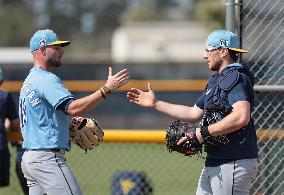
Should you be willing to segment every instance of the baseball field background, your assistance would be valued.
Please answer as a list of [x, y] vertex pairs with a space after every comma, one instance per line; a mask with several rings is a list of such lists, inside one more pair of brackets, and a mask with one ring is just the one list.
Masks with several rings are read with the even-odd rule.
[[[284, 194], [284, 70], [284, 0], [198, 0], [198, 9], [197, 14], [208, 13], [200, 22], [209, 21], [231, 21], [240, 37], [240, 46], [250, 51], [245, 55], [241, 56], [241, 62], [248, 64], [255, 77], [255, 106], [252, 117], [255, 122], [258, 138], [259, 160], [258, 173], [251, 190], [252, 195], [275, 195]], [[171, 41], [167, 34], [154, 34], [148, 37], [144, 37], [143, 42], [152, 44], [152, 37], [158, 37], [154, 45], [157, 57], [163, 57], [153, 62], [135, 62], [115, 63], [111, 60], [101, 61], [102, 54], [105, 48], [98, 50], [100, 55], [92, 53], [84, 54], [91, 48], [96, 48], [104, 44], [110, 44], [111, 40], [103, 41], [102, 37], [111, 33], [104, 31], [103, 36], [99, 36], [95, 43], [91, 41], [92, 35], [84, 35], [82, 39], [72, 42], [74, 48], [67, 50], [65, 55], [68, 59], [68, 52], [72, 52], [72, 57], [82, 54], [76, 61], [68, 60], [56, 72], [68, 86], [76, 97], [84, 96], [97, 89], [106, 78], [108, 65], [112, 65], [114, 73], [123, 68], [128, 68], [132, 75], [132, 83], [141, 88], [145, 89], [149, 80], [154, 83], [153, 88], [156, 92], [157, 97], [163, 100], [184, 105], [193, 105], [196, 99], [200, 95], [209, 76], [206, 63], [202, 61], [202, 55], [204, 43], [207, 33], [199, 34], [204, 40], [197, 44], [199, 40], [191, 41], [188, 45], [195, 47], [186, 54], [195, 56], [197, 50], [202, 54], [197, 57], [188, 61], [176, 62], [169, 53], [167, 45]], [[67, 162], [76, 176], [84, 194], [89, 195], [112, 195], [112, 182], [114, 174], [122, 172], [145, 173], [153, 189], [153, 195], [188, 195], [195, 194], [196, 187], [201, 169], [204, 163], [203, 158], [185, 157], [176, 153], [169, 153], [164, 144], [144, 143], [115, 143], [107, 142], [86, 154], [75, 145], [66, 156]], [[131, 131], [138, 129], [150, 130], [155, 129], [164, 130], [174, 119], [128, 103], [124, 93], [130, 88], [126, 88], [113, 94], [93, 112], [85, 115], [95, 117], [101, 124], [104, 129], [123, 129]], [[13, 23], [12, 16], [17, 16], [17, 22], [23, 20], [24, 30], [13, 30], [11, 46], [20, 41], [25, 45], [30, 36], [22, 36], [26, 29], [30, 28], [30, 34], [38, 21], [45, 13], [36, 8], [37, 2], [50, 2], [50, 7], [55, 6], [58, 10], [64, 3], [59, 5], [57, 1], [38, 1], [26, 0], [30, 6], [34, 6], [35, 12], [34, 20], [28, 19], [15, 10], [18, 1], [0, 1], [1, 17], [4, 12], [3, 7], [10, 2], [14, 3], [11, 9], [7, 9], [8, 19], [1, 19], [3, 23], [0, 28], [0, 46], [7, 46], [7, 29], [13, 29], [20, 26], [20, 24], [7, 28]], [[27, 74], [31, 64], [13, 53], [12, 61], [1, 61], [5, 76], [4, 88], [12, 92], [16, 102], [21, 84]], [[11, 171], [10, 187], [0, 188], [0, 195], [16, 195], [23, 194], [15, 174], [15, 148], [10, 147], [11, 157]], [[117, 15], [109, 15], [111, 9], [125, 9], [116, 1], [94, 1], [87, 2], [105, 5], [107, 12], [102, 18], [109, 19], [104, 21], [106, 26], [113, 22], [108, 16], [117, 19]], [[52, 20], [49, 25], [57, 30], [61, 30], [63, 26], [68, 30], [69, 25], [56, 25], [54, 21], [64, 23], [67, 17], [64, 13], [55, 9], [54, 11], [63, 15], [57, 17], [51, 16]], [[225, 6], [233, 6], [235, 11], [233, 19], [221, 14], [226, 10]], [[62, 37], [75, 38], [77, 37], [67, 31]], [[124, 185], [126, 191], [132, 188], [134, 184], [129, 182]], [[138, 1], [130, 1], [129, 8], [134, 9]], [[225, 27], [219, 23], [213, 23], [213, 29]], [[209, 33], [212, 28], [212, 24], [203, 23], [207, 28]], [[158, 38], [164, 35], [167, 39], [165, 44]], [[175, 7], [172, 13], [184, 13], [181, 8], [177, 11]], [[1, 49], [0, 54], [2, 60], [7, 56]], [[145, 0], [146, 4], [152, 6], [153, 0]], [[200, 28], [189, 23], [191, 29]], [[166, 8], [156, 13], [167, 13]], [[71, 21], [78, 22], [76, 18], [67, 18]], [[92, 56], [90, 61], [85, 60], [87, 56]], [[105, 4], [110, 2], [117, 2], [109, 6]], [[146, 13], [146, 19], [153, 15]], [[102, 23], [98, 20], [99, 27], [103, 27]], [[171, 20], [172, 24], [176, 22], [177, 18]], [[139, 15], [145, 13], [139, 9]], [[88, 1], [73, 1], [77, 3]], [[41, 23], [42, 27], [49, 27]], [[182, 2], [194, 2], [186, 0]], [[158, 22], [155, 14], [155, 22]], [[31, 21], [33, 25], [27, 25]], [[159, 2], [170, 2], [165, 0]], [[135, 14], [130, 16], [136, 18]], [[22, 32], [21, 37], [18, 32]], [[140, 55], [148, 52], [144, 51]], [[158, 23], [154, 23], [156, 27]]]

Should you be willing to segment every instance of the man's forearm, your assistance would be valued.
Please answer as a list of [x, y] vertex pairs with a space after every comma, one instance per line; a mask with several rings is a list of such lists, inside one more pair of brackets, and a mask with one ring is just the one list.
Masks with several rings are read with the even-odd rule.
[[67, 112], [68, 114], [73, 116], [77, 116], [96, 108], [98, 104], [102, 102], [104, 99], [101, 95], [99, 91], [94, 92], [96, 93], [90, 94], [90, 95], [76, 100], [71, 103], [68, 108]]
[[200, 121], [202, 117], [203, 111], [200, 109], [199, 111], [197, 108], [188, 106], [173, 104], [167, 102], [161, 101], [158, 100], [155, 104], [155, 106], [154, 108], [158, 111], [171, 117], [177, 119], [184, 121], [190, 122], [191, 123], [195, 123]]

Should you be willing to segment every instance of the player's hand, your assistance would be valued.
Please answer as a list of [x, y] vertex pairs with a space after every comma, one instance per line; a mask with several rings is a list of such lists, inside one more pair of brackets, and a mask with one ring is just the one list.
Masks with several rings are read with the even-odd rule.
[[[201, 145], [204, 141], [204, 140], [201, 134], [201, 129], [200, 128], [196, 128], [196, 136], [198, 140], [198, 141]], [[184, 144], [187, 140], [187, 137], [183, 137], [177, 142], [177, 146], [178, 145]]]
[[114, 91], [118, 89], [122, 86], [128, 83], [130, 78], [130, 77], [129, 73], [127, 69], [124, 69], [120, 71], [114, 75], [112, 73], [112, 69], [113, 68], [109, 67], [109, 72], [108, 79], [105, 85], [109, 90]]
[[127, 93], [127, 97], [131, 103], [134, 103], [147, 108], [153, 108], [155, 105], [156, 100], [155, 95], [151, 87], [150, 83], [148, 83], [148, 91], [145, 91], [145, 92], [139, 89], [133, 88]]
[[177, 145], [179, 145], [183, 144], [187, 141], [187, 137], [182, 137], [182, 139], [181, 137], [177, 143]]
[[204, 140], [201, 134], [201, 129], [200, 128], [196, 128], [196, 136], [200, 144], [203, 144], [204, 142]]

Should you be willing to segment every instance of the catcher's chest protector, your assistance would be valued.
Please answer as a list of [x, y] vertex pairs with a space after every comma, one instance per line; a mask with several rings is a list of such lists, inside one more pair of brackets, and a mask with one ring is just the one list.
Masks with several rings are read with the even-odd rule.
[[[244, 73], [246, 69], [242, 66], [230, 66], [226, 68], [220, 74], [218, 73], [214, 74], [210, 80], [209, 81], [206, 90], [206, 95], [204, 104], [205, 112], [204, 111], [205, 115], [204, 117], [211, 118], [209, 119], [210, 121], [213, 116], [213, 121], [206, 124], [203, 120], [201, 124], [203, 126], [208, 126], [208, 125], [216, 122], [221, 120], [222, 119], [231, 112], [232, 108], [233, 107], [229, 104], [227, 96], [228, 96], [228, 92], [235, 86], [238, 81], [240, 77], [249, 77]], [[249, 78], [246, 79], [250, 80]]]

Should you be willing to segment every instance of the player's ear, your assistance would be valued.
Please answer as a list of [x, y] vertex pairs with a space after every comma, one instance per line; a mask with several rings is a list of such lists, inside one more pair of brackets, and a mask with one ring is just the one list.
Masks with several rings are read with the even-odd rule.
[[229, 55], [229, 49], [228, 48], [225, 48], [221, 49], [221, 56], [223, 57], [227, 55]]
[[39, 47], [39, 51], [45, 56], [46, 52], [46, 48], [44, 47], [40, 48]]

